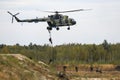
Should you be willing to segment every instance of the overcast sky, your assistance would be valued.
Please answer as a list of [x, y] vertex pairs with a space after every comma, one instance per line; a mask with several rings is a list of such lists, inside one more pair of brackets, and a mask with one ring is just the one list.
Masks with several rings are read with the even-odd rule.
[[16, 16], [21, 19], [30, 19], [38, 17], [46, 17], [49, 15], [51, 15], [51, 13], [46, 13], [41, 11], [59, 11], [78, 9], [82, 9], [80, 8], [87, 9], [93, 9], [89, 11], [76, 12], [72, 13], [66, 13], [63, 15], [68, 15], [69, 17], [74, 18], [77, 22], [77, 24], [73, 26], [71, 26], [71, 30], [69, 30], [68, 32], [67, 27], [63, 27], [58, 31], [55, 30], [57, 29], [53, 29], [52, 32], [53, 44], [56, 45], [71, 43], [94, 44], [92, 43], [98, 44], [102, 43], [105, 38], [108, 42], [112, 43], [116, 43], [120, 42], [120, 0], [0, 0], [0, 44], [4, 44], [13, 45], [17, 43], [21, 44], [22, 45], [27, 45], [31, 42], [37, 44], [43, 45], [45, 44], [49, 44], [49, 35], [47, 30], [46, 29], [47, 25], [48, 26], [46, 22], [32, 23], [17, 23], [14, 19], [14, 23], [12, 25], [11, 20], [11, 16], [6, 12], [8, 11], [12, 12], [14, 14], [18, 12], [20, 12], [20, 14]]

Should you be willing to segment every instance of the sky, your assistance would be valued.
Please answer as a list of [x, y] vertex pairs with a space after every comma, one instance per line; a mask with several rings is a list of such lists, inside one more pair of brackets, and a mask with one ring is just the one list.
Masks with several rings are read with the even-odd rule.
[[77, 24], [73, 26], [71, 26], [71, 30], [67, 30], [67, 27], [61, 27], [59, 31], [55, 31], [57, 30], [55, 29], [52, 30], [52, 35], [53, 45], [58, 45], [72, 43], [91, 44], [100, 44], [105, 40], [106, 40], [110, 43], [119, 43], [120, 41], [120, 0], [0, 0], [0, 44], [14, 45], [14, 44], [18, 43], [21, 45], [29, 45], [29, 43], [37, 44], [39, 45], [50, 44], [49, 39], [49, 34], [46, 28], [49, 25], [45, 22], [33, 23], [19, 23], [14, 20], [14, 22], [12, 25], [11, 20], [11, 15], [10, 15], [6, 12], [9, 11], [13, 13], [14, 14], [18, 12], [20, 13], [20, 14], [16, 16], [20, 19], [32, 19], [37, 17], [41, 18], [46, 17], [49, 15], [51, 15], [51, 13], [42, 12], [45, 11], [61, 11], [79, 9], [93, 9], [88, 11], [83, 11], [71, 13], [65, 13], [62, 15], [67, 15], [71, 18], [73, 18], [76, 20]]

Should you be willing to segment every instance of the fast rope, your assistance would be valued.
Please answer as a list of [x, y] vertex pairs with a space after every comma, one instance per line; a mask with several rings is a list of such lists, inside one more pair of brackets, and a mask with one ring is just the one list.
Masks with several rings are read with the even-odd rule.
[[51, 30], [48, 30], [49, 34], [49, 41], [51, 45], [51, 50], [49, 62], [48, 64], [50, 64], [54, 61], [53, 56], [54, 55], [53, 50], [53, 43], [51, 35], [52, 37], [51, 32]]

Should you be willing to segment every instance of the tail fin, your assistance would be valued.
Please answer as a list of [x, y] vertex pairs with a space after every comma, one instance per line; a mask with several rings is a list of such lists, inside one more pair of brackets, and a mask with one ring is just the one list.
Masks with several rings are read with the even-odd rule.
[[19, 23], [20, 20], [15, 16], [19, 14], [20, 13], [17, 13], [13, 15], [11, 12], [7, 11], [12, 17], [12, 22], [13, 24], [14, 17]]

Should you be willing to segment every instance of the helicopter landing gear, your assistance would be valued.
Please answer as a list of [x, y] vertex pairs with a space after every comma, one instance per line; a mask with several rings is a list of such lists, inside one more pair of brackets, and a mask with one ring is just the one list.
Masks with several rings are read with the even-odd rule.
[[56, 30], [59, 30], [59, 27], [57, 27]]
[[52, 30], [52, 28], [51, 27], [47, 27], [47, 30]]
[[67, 30], [70, 30], [70, 27], [68, 27]]

